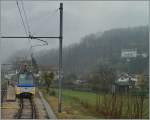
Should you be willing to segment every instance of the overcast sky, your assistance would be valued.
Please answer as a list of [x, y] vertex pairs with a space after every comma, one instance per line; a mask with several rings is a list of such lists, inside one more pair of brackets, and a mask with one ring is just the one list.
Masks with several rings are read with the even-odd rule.
[[[79, 42], [82, 37], [91, 33], [95, 33], [114, 28], [126, 27], [130, 27], [143, 25], [147, 25], [149, 20], [148, 19], [149, 14], [148, 1], [145, 2], [141, 1], [119, 1], [121, 2], [115, 1], [106, 1], [108, 2], [100, 1], [93, 1], [95, 2], [90, 1], [86, 2], [82, 1], [73, 2], [65, 1], [64, 4], [64, 46], [70, 45], [70, 44]], [[59, 12], [58, 10], [59, 6], [59, 2], [45, 1], [24, 1], [24, 6], [32, 33], [38, 36], [59, 36]], [[21, 23], [21, 18], [20, 18], [18, 9], [15, 1], [1, 1], [1, 31], [2, 35], [17, 36], [25, 36], [25, 32], [23, 27]], [[2, 51], [2, 60], [6, 59], [7, 57], [15, 51], [20, 49], [24, 49], [29, 50], [29, 41], [26, 39], [2, 39], [2, 43], [1, 47]], [[49, 44], [47, 47], [40, 48], [40, 47], [35, 48], [34, 51], [45, 48], [49, 49], [54, 48], [58, 46], [58, 39], [50, 39], [52, 40], [47, 40]], [[36, 42], [38, 41], [33, 40], [31, 45], [40, 44]], [[21, 5], [20, 1], [19, 3], [20, 7]]]

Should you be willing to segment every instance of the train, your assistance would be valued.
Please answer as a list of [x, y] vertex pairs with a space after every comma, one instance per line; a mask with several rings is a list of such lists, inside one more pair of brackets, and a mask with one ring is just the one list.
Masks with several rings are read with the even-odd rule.
[[35, 81], [34, 77], [32, 72], [26, 69], [26, 67], [22, 68], [17, 74], [17, 79], [15, 87], [16, 95], [17, 97], [22, 96], [34, 96], [36, 92]]

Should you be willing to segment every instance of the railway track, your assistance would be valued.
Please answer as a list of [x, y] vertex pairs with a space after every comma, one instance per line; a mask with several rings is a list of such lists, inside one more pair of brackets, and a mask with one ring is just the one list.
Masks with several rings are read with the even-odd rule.
[[20, 104], [19, 102], [20, 106], [20, 107], [18, 111], [18, 112], [15, 117], [17, 119], [36, 119], [37, 117], [36, 109], [35, 104], [33, 98], [22, 98], [22, 96], [19, 100]]

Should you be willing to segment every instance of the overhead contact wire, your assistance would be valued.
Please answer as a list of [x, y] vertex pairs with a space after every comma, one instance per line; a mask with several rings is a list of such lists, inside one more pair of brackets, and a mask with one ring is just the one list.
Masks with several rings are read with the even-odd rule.
[[30, 33], [31, 35], [31, 31], [28, 20], [24, 6], [24, 4], [22, 0], [21, 0], [22, 8], [24, 13], [25, 19], [27, 26], [29, 35]]
[[17, 0], [16, 0], [18, 11], [19, 9], [19, 12], [21, 19], [22, 22], [21, 22], [24, 28], [26, 34], [28, 35], [28, 33], [24, 22], [23, 17], [21, 13], [21, 9], [20, 8]]
[[[22, 9], [24, 14], [27, 27], [28, 31], [28, 34], [31, 35], [31, 31], [28, 20], [24, 6], [24, 4], [22, 0], [21, 1]], [[33, 51], [32, 50], [31, 39], [28, 38], [28, 39], [30, 46], [30, 53], [32, 59], [32, 55]]]
[[[18, 1], [16, 0], [17, 5], [19, 12], [21, 18], [22, 24], [23, 25], [25, 32], [27, 36], [31, 34], [29, 25], [27, 25], [27, 29], [22, 15], [22, 16], [21, 9], [20, 9]], [[30, 45], [30, 48], [29, 51], [30, 51], [30, 55], [32, 59], [32, 47], [31, 47], [31, 42], [29, 38], [28, 39]], [[23, 4], [22, 4], [22, 7], [24, 9]], [[24, 10], [24, 14], [25, 14], [25, 10]], [[26, 22], [27, 22], [27, 18], [26, 18]], [[28, 30], [27, 30], [28, 29]]]

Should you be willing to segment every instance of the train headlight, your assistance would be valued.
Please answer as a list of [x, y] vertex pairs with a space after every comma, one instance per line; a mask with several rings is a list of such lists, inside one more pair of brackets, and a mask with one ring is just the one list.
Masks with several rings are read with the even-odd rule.
[[21, 91], [20, 87], [16, 87], [16, 94], [20, 94]]

